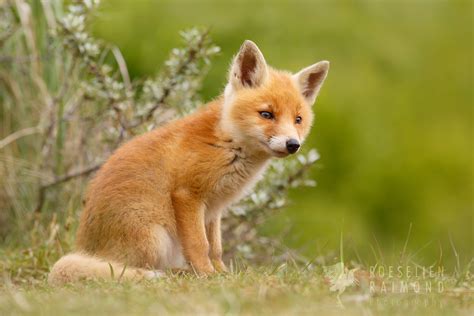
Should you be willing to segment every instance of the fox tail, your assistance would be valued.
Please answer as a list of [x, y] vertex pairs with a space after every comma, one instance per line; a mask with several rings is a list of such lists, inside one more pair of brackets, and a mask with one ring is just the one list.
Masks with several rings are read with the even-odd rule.
[[157, 271], [128, 267], [120, 263], [108, 261], [103, 259], [82, 253], [71, 253], [59, 259], [52, 268], [48, 277], [48, 283], [52, 285], [60, 285], [85, 280], [93, 280], [102, 279], [131, 280], [152, 279], [162, 276], [162, 273]]

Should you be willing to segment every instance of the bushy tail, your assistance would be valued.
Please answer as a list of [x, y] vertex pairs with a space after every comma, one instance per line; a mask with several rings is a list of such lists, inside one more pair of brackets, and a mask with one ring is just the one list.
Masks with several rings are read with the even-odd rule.
[[126, 267], [120, 263], [108, 261], [82, 253], [71, 253], [61, 258], [53, 266], [48, 277], [48, 283], [52, 285], [61, 285], [82, 280], [112, 279], [129, 280], [151, 279], [160, 276], [156, 271]]

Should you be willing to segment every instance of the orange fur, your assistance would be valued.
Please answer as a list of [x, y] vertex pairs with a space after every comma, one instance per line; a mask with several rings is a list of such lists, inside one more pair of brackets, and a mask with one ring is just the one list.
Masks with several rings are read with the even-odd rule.
[[[229, 83], [224, 95], [211, 102], [194, 114], [137, 137], [120, 147], [101, 168], [90, 184], [77, 235], [77, 254], [66, 256], [56, 263], [50, 274], [50, 283], [60, 284], [84, 278], [106, 277], [110, 271], [109, 262], [113, 263], [115, 275], [120, 275], [121, 267], [128, 267], [123, 277], [132, 279], [151, 275], [149, 271], [173, 268], [188, 268], [189, 263], [200, 275], [226, 270], [222, 257], [220, 222], [223, 210], [231, 203], [239, 199], [258, 178], [273, 155], [279, 157], [288, 155], [281, 146], [282, 137], [294, 137], [301, 143], [309, 132], [313, 118], [311, 108], [312, 102], [306, 98], [308, 86], [289, 73], [274, 70], [267, 66], [259, 50], [252, 42], [246, 41], [234, 61], [231, 70]], [[321, 85], [327, 72], [327, 63], [313, 72], [322, 76]], [[275, 119], [267, 119], [260, 116], [261, 111], [273, 112]], [[301, 124], [294, 123], [297, 116], [302, 116]], [[314, 79], [314, 74], [308, 88], [315, 89], [321, 87], [310, 87]]]

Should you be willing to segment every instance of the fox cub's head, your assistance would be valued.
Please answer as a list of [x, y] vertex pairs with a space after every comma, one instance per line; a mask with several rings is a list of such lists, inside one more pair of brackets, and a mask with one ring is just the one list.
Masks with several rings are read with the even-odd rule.
[[230, 66], [229, 80], [224, 93], [224, 101], [222, 117], [222, 125], [230, 134], [233, 139], [246, 144], [250, 148], [278, 157], [283, 157], [297, 152], [309, 132], [313, 119], [312, 106], [327, 75], [330, 62], [322, 61], [303, 69], [295, 74], [275, 70], [268, 66], [261, 52], [254, 42], [246, 40]]

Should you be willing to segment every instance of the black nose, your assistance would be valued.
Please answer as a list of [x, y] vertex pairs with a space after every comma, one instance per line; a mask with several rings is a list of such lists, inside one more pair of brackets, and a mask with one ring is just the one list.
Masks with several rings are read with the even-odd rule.
[[298, 151], [299, 147], [300, 147], [300, 143], [295, 139], [289, 139], [286, 143], [286, 147], [289, 153], [292, 154]]

